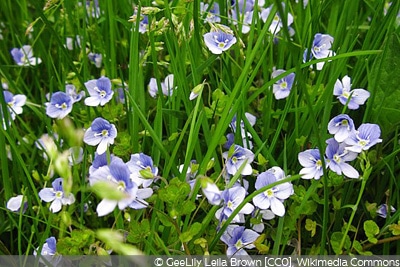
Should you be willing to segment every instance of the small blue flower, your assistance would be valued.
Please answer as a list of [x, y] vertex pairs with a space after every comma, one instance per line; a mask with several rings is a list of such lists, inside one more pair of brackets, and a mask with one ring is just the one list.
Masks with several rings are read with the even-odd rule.
[[115, 139], [117, 135], [117, 130], [114, 124], [110, 124], [107, 120], [99, 117], [92, 122], [91, 127], [87, 129], [84, 135], [84, 142], [89, 145], [94, 146], [98, 145], [96, 152], [99, 154], [105, 153], [107, 149], [109, 144], [113, 144]]
[[83, 38], [82, 37], [77, 35], [75, 38], [70, 37], [66, 37], [66, 42], [65, 47], [69, 50], [74, 50], [74, 48], [81, 48], [81, 43], [83, 42]]
[[94, 53], [90, 52], [88, 55], [89, 60], [98, 68], [101, 68], [102, 64], [102, 54]]
[[[232, 213], [244, 200], [246, 196], [246, 189], [241, 186], [235, 186], [225, 190], [221, 193], [221, 197], [223, 201], [223, 207], [218, 210], [215, 215], [221, 222], [228, 218]], [[254, 207], [251, 203], [246, 203], [232, 221], [233, 222], [240, 222], [240, 216], [244, 214], [249, 214], [254, 211]]]
[[121, 211], [126, 208], [130, 205], [136, 200], [138, 191], [138, 187], [130, 178], [130, 172], [128, 167], [119, 157], [114, 157], [110, 164], [107, 168], [100, 168], [94, 172], [90, 175], [89, 180], [90, 184], [92, 185], [100, 181], [107, 182], [114, 186], [118, 190], [124, 193], [124, 197], [120, 200], [108, 199], [103, 199], [98, 205], [96, 209], [97, 213], [99, 217], [104, 216], [110, 213], [118, 206]]
[[209, 7], [209, 4], [202, 2], [200, 2], [200, 12], [203, 17], [205, 12], [206, 13], [205, 22], [218, 23], [221, 21], [220, 15], [220, 11], [219, 4], [216, 2], [215, 1], [213, 5], [210, 9]]
[[[285, 213], [285, 209], [283, 203], [284, 200], [290, 197], [293, 193], [293, 186], [290, 182], [286, 182], [275, 186], [259, 194], [253, 198], [253, 202], [255, 206], [259, 208], [264, 210], [270, 208], [275, 215], [282, 217]], [[269, 185], [273, 183], [279, 181], [272, 171], [267, 171], [258, 175], [256, 180], [255, 187], [257, 190]]]
[[22, 212], [23, 214], [26, 210], [28, 206], [27, 198], [22, 195], [19, 195], [15, 197], [12, 197], [8, 200], [7, 205], [6, 207], [11, 211], [18, 213], [20, 212], [20, 211], [22, 207]]
[[99, 5], [99, 1], [97, 0], [90, 1], [88, 0], [86, 2], [86, 6], [87, 14], [92, 17], [95, 18], [99, 18], [101, 14], [100, 6]]
[[314, 37], [314, 38], [311, 51], [314, 57], [318, 59], [325, 58], [332, 56], [333, 52], [334, 51], [330, 50], [334, 39], [333, 37], [327, 34], [323, 34], [317, 33]]
[[72, 111], [73, 103], [71, 96], [63, 92], [59, 91], [52, 94], [50, 101], [50, 102], [45, 103], [46, 107], [46, 113], [49, 117], [58, 119], [62, 119], [65, 117]]
[[[25, 104], [27, 99], [25, 95], [20, 94], [14, 95], [11, 92], [7, 91], [3, 91], [4, 100], [7, 105], [8, 110], [12, 120], [15, 120], [16, 116], [17, 115], [22, 114], [23, 110], [23, 108], [22, 108]], [[4, 116], [1, 105], [0, 106], [0, 114], [2, 118], [4, 127], [5, 129], [4, 120]]]
[[[314, 58], [319, 59], [330, 57], [336, 54], [331, 50], [331, 49], [334, 39], [331, 35], [318, 33], [314, 36], [314, 38], [311, 50], [310, 58], [307, 58], [308, 52], [309, 54], [308, 49], [305, 50], [303, 56], [303, 62], [306, 62], [310, 60], [314, 57]], [[326, 62], [320, 62], [318, 63], [317, 64], [317, 70], [321, 70]]]
[[42, 249], [40, 253], [37, 253], [37, 248], [33, 253], [36, 257], [38, 254], [42, 256], [52, 256], [56, 254], [56, 241], [55, 237], [50, 237], [48, 238], [47, 238], [45, 243], [43, 244]]
[[244, 167], [241, 173], [243, 175], [248, 175], [252, 174], [252, 168], [250, 164], [253, 162], [254, 158], [254, 153], [248, 149], [242, 147], [238, 145], [233, 145], [230, 149], [229, 151], [223, 153], [223, 157], [226, 161], [226, 167], [228, 174], [235, 175], [236, 173], [241, 167], [244, 163]]
[[100, 105], [103, 106], [111, 100], [114, 93], [111, 88], [111, 82], [109, 78], [105, 77], [102, 77], [98, 79], [91, 80], [85, 83], [85, 85], [90, 95], [90, 97], [85, 98], [85, 104], [88, 106], [96, 106]]
[[[276, 13], [275, 13], [274, 17], [269, 27], [269, 31], [274, 34], [276, 35], [282, 29], [283, 25], [281, 18], [278, 12]], [[270, 15], [273, 5], [272, 5], [267, 8], [262, 10], [260, 16], [264, 23], [265, 23]], [[287, 16], [287, 21], [286, 25], [289, 26], [293, 23], [293, 17], [288, 11]], [[285, 5], [286, 4], [282, 3], [282, 9], [285, 10]]]
[[139, 22], [139, 32], [143, 34], [144, 33], [148, 31], [149, 25], [148, 16], [146, 15], [142, 15], [143, 19]]
[[[383, 204], [378, 207], [376, 212], [378, 216], [383, 217], [381, 218], [386, 218], [387, 216], [388, 210], [389, 212], [388, 206], [387, 204]], [[390, 211], [391, 213], [396, 212], [396, 209], [392, 206], [390, 206]]]
[[352, 132], [346, 140], [344, 140], [347, 150], [359, 153], [363, 150], [369, 150], [373, 146], [383, 141], [379, 138], [381, 133], [379, 125], [366, 123], [361, 125], [357, 130]]
[[40, 64], [42, 62], [40, 58], [37, 58], [33, 57], [32, 47], [29, 45], [24, 45], [21, 49], [15, 48], [11, 49], [11, 54], [15, 62], [16, 63], [20, 66], [32, 66]]
[[343, 114], [336, 116], [333, 119], [332, 118], [328, 124], [328, 130], [330, 134], [334, 134], [335, 141], [342, 142], [350, 135], [351, 131], [352, 133], [355, 129], [355, 127], [352, 119], [346, 114]]
[[214, 54], [221, 54], [225, 51], [229, 49], [232, 45], [236, 43], [236, 37], [235, 37], [231, 34], [225, 32], [221, 30], [217, 30], [217, 31], [207, 33], [203, 35], [205, 43], [209, 50]]
[[[55, 237], [49, 237], [43, 245], [41, 251], [38, 251], [39, 247], [32, 252], [35, 257], [39, 256], [39, 262], [44, 264], [46, 266], [58, 266], [62, 265], [60, 264], [62, 260], [62, 256], [57, 254], [56, 241]], [[52, 265], [48, 265], [49, 262]]]
[[347, 105], [348, 108], [353, 110], [358, 109], [360, 105], [363, 105], [368, 98], [369, 98], [370, 94], [367, 90], [363, 89], [355, 89], [351, 90], [351, 79], [347, 75], [343, 77], [342, 82], [338, 79], [335, 84], [334, 87], [334, 94], [343, 105]]
[[201, 185], [203, 194], [205, 195], [208, 201], [211, 205], [219, 205], [222, 199], [221, 192], [218, 187], [211, 179], [204, 177], [202, 177], [201, 180]]
[[[173, 74], [169, 74], [165, 79], [164, 82], [161, 82], [161, 87], [163, 95], [167, 96], [171, 96], [176, 88], [176, 86], [174, 86], [174, 76]], [[151, 97], [155, 98], [158, 92], [159, 92], [156, 79], [155, 78], [151, 78], [148, 86], [148, 90]]]
[[52, 203], [49, 208], [51, 212], [56, 213], [60, 211], [62, 207], [62, 205], [70, 205], [74, 203], [75, 201], [74, 195], [70, 192], [67, 196], [64, 194], [63, 185], [63, 179], [61, 178], [56, 178], [52, 184], [53, 188], [46, 188], [42, 189], [39, 193], [39, 196], [43, 201], [48, 202], [52, 202]]
[[85, 92], [83, 91], [81, 91], [78, 93], [75, 86], [71, 84], [67, 84], [66, 87], [66, 94], [68, 94], [72, 99], [73, 103], [80, 101], [85, 95]]
[[227, 256], [246, 256], [249, 254], [243, 249], [250, 249], [255, 247], [254, 243], [260, 235], [251, 229], [247, 229], [243, 226], [233, 225], [229, 225], [221, 238], [224, 243], [228, 245], [227, 251], [226, 252]]
[[327, 165], [330, 169], [339, 175], [342, 175], [342, 173], [346, 176], [350, 178], [358, 178], [359, 174], [357, 170], [349, 164], [347, 162], [355, 159], [358, 154], [349, 150], [345, 149], [346, 143], [339, 143], [333, 138], [329, 138], [326, 142], [328, 145], [325, 152], [327, 159], [328, 164]]
[[138, 186], [143, 185], [144, 188], [149, 187], [154, 180], [158, 174], [158, 168], [153, 165], [153, 161], [151, 157], [142, 153], [132, 154], [130, 161], [127, 162], [127, 166], [128, 166], [131, 173], [131, 178]]
[[[274, 95], [277, 100], [282, 99], [283, 99], [289, 96], [291, 90], [294, 82], [295, 74], [291, 73], [277, 81], [273, 86], [273, 91]], [[282, 69], [279, 69], [272, 72], [272, 78], [274, 78], [286, 72], [286, 71]]]
[[[95, 157], [89, 169], [89, 173], [90, 175], [94, 173], [93, 172], [102, 167], [106, 167], [108, 168], [107, 154], [106, 153], [100, 154], [99, 155], [96, 151], [95, 156]], [[113, 159], [114, 155], [112, 153], [110, 156], [110, 163]]]
[[313, 179], [319, 180], [320, 178], [323, 174], [323, 170], [322, 166], [323, 166], [319, 150], [317, 149], [309, 149], [298, 154], [298, 159], [300, 163], [303, 167], [300, 171], [301, 178], [306, 179], [310, 179], [315, 178]]

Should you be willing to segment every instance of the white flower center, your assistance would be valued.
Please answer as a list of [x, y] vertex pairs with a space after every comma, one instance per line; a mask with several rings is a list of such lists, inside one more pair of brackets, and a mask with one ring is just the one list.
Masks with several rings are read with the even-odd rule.
[[323, 167], [322, 166], [322, 161], [321, 160], [317, 160], [316, 163], [317, 168]]
[[365, 147], [369, 142], [369, 140], [362, 140], [364, 139], [360, 140], [359, 139], [358, 143], [360, 146]]
[[97, 87], [95, 87], [94, 90], [98, 92], [101, 98], [103, 98], [107, 95], [106, 91], [102, 90], [101, 90]]
[[65, 102], [61, 104], [62, 105], [56, 104], [55, 105], [56, 108], [64, 110], [67, 109], [67, 105]]
[[270, 198], [274, 196], [274, 192], [273, 189], [269, 189], [265, 191], [264, 194], [266, 197]]
[[125, 191], [126, 186], [124, 181], [119, 181], [118, 184], [117, 189], [120, 191]]
[[238, 250], [239, 249], [243, 247], [243, 244], [241, 239], [240, 239], [236, 242], [235, 246]]
[[280, 85], [281, 89], [287, 89], [288, 85], [286, 81], [283, 81]]
[[342, 96], [346, 97], [344, 98], [349, 98], [350, 97], [350, 93], [348, 91], [344, 91], [342, 94]]
[[56, 191], [55, 193], [55, 197], [58, 198], [62, 198], [63, 196], [63, 192], [61, 191]]

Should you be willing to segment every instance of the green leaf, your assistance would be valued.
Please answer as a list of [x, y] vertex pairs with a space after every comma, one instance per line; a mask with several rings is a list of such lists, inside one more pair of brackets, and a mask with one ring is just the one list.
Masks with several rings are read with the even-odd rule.
[[268, 160], [260, 153], [257, 157], [258, 165], [264, 165], [268, 164]]
[[194, 211], [196, 208], [196, 207], [195, 203], [189, 200], [183, 202], [180, 211], [179, 209], [179, 214], [182, 215], [187, 215]]
[[306, 228], [306, 230], [311, 232], [311, 237], [313, 237], [316, 233], [316, 229], [317, 223], [314, 221], [310, 219], [306, 219], [305, 230]]
[[378, 240], [377, 240], [375, 236], [378, 234], [379, 234], [379, 227], [375, 222], [371, 220], [368, 220], [364, 222], [364, 229], [365, 233], [368, 238], [368, 241], [374, 244], [376, 244]]
[[[343, 236], [343, 233], [341, 232], [334, 232], [331, 236], [330, 243], [336, 255], [339, 255], [343, 253], [343, 252], [340, 248], [340, 244], [342, 240]], [[342, 246], [346, 249], [349, 249], [351, 245], [351, 243], [350, 239], [348, 235], [346, 235], [345, 240], [344, 246]]]
[[369, 251], [364, 251], [362, 246], [360, 242], [356, 240], [354, 240], [353, 243], [353, 248], [361, 255], [365, 255], [369, 256], [374, 254], [373, 253]]
[[202, 224], [198, 222], [195, 222], [190, 228], [189, 230], [182, 233], [179, 238], [183, 242], [188, 242], [192, 240], [194, 236], [198, 234], [200, 231], [202, 227]]
[[398, 224], [395, 224], [389, 225], [389, 229], [392, 233], [394, 235], [400, 235], [400, 222], [399, 220]]
[[130, 231], [127, 237], [127, 240], [132, 243], [136, 244], [137, 243], [143, 242], [146, 238], [146, 237], [150, 235], [151, 231], [150, 230], [150, 224], [148, 219], [145, 219], [140, 222], [136, 221], [131, 221], [130, 226]]

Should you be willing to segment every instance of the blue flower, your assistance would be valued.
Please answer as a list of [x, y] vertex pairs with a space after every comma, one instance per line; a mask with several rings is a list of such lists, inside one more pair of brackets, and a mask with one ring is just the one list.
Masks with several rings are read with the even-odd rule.
[[368, 98], [369, 98], [370, 94], [367, 90], [363, 89], [355, 89], [351, 90], [351, 79], [347, 75], [343, 77], [342, 82], [338, 79], [337, 80], [334, 86], [334, 94], [343, 105], [347, 104], [348, 108], [353, 110], [358, 109], [360, 105], [363, 105]]
[[[277, 34], [282, 29], [283, 25], [281, 18], [278, 12], [277, 11], [274, 16], [272, 21], [269, 27], [269, 31], [274, 34]], [[262, 10], [260, 16], [264, 23], [266, 22], [270, 14], [273, 7], [273, 5], [272, 5], [267, 8]], [[287, 16], [287, 24], [285, 25], [290, 26], [293, 22], [293, 17], [288, 11]], [[282, 8], [284, 11], [285, 7], [285, 5], [283, 2], [282, 4]]]
[[219, 205], [222, 199], [221, 191], [220, 191], [218, 187], [211, 179], [204, 177], [202, 177], [201, 180], [201, 185], [203, 194], [205, 195], [208, 201], [211, 205]]
[[350, 178], [358, 178], [359, 174], [357, 170], [349, 164], [347, 162], [355, 159], [358, 154], [354, 152], [350, 151], [345, 148], [346, 144], [344, 143], [339, 143], [333, 138], [329, 138], [326, 142], [328, 145], [325, 152], [327, 159], [327, 166], [333, 171], [339, 175], [343, 174]]
[[[243, 202], [245, 198], [247, 193], [245, 188], [241, 186], [235, 186], [225, 190], [221, 193], [221, 197], [223, 201], [223, 207], [218, 210], [215, 215], [221, 222], [227, 219], [238, 206]], [[247, 202], [233, 219], [232, 222], [240, 222], [240, 216], [244, 214], [249, 214], [254, 211], [254, 206]]]
[[40, 58], [37, 58], [33, 57], [32, 47], [29, 45], [24, 45], [21, 49], [15, 48], [11, 49], [11, 54], [15, 62], [16, 63], [20, 66], [32, 66], [40, 64], [42, 62]]
[[119, 200], [111, 199], [103, 199], [98, 205], [96, 209], [98, 216], [104, 216], [110, 213], [118, 206], [121, 211], [126, 208], [136, 200], [138, 191], [138, 187], [130, 178], [130, 172], [128, 167], [119, 157], [114, 157], [110, 164], [107, 168], [100, 168], [94, 172], [90, 175], [89, 180], [90, 184], [92, 185], [100, 181], [107, 182], [117, 190], [124, 193], [123, 198]]
[[213, 23], [217, 23], [221, 21], [220, 15], [220, 11], [219, 4], [215, 2], [211, 8], [209, 8], [209, 4], [202, 2], [200, 2], [200, 12], [203, 17], [205, 12], [206, 14], [205, 21]]
[[89, 60], [98, 68], [101, 68], [102, 62], [102, 54], [94, 53], [90, 52], [88, 55]]
[[[282, 99], [283, 99], [289, 96], [291, 90], [294, 82], [295, 74], [291, 73], [277, 81], [273, 86], [273, 91], [274, 95], [277, 100]], [[279, 69], [272, 72], [272, 79], [286, 72], [286, 71], [282, 69]]]
[[359, 153], [363, 150], [369, 150], [373, 146], [383, 141], [379, 138], [381, 133], [379, 125], [366, 123], [367, 124], [361, 124], [357, 130], [352, 132], [346, 140], [344, 140], [347, 150]]
[[22, 195], [18, 195], [18, 196], [9, 198], [6, 208], [13, 212], [19, 213], [22, 207], [22, 212], [23, 214], [26, 210], [28, 206], [27, 199]]
[[[383, 204], [378, 207], [376, 212], [378, 216], [383, 217], [381, 218], [386, 218], [387, 216], [388, 210], [389, 212], [388, 206], [387, 204]], [[390, 211], [391, 213], [396, 212], [396, 209], [392, 206], [390, 206]]]
[[318, 149], [309, 149], [298, 154], [298, 159], [300, 163], [303, 167], [300, 171], [301, 178], [306, 179], [310, 179], [315, 178], [313, 179], [319, 180], [320, 178], [323, 174], [322, 161], [320, 155], [320, 153]]
[[73, 50], [75, 48], [81, 48], [81, 43], [83, 42], [83, 38], [82, 37], [77, 35], [75, 38], [70, 37], [66, 37], [66, 43], [65, 47], [69, 50]]
[[[251, 141], [248, 139], [252, 138], [252, 135], [246, 130], [244, 120], [243, 122], [243, 118], [240, 122], [239, 126], [241, 134], [243, 146], [248, 149], [252, 149], [253, 145]], [[255, 116], [251, 114], [246, 112], [245, 115], [246, 119], [251, 126], [254, 126], [256, 122], [256, 118]], [[235, 114], [229, 126], [235, 134], [237, 130], [237, 117]], [[234, 135], [232, 134], [228, 134], [227, 137], [228, 141], [227, 142], [224, 146], [225, 148], [229, 149], [230, 147], [233, 143], [234, 139]]]
[[[174, 76], [173, 74], [169, 74], [165, 79], [164, 82], [161, 82], [161, 87], [163, 95], [167, 96], [171, 96], [176, 88], [175, 86], [174, 88]], [[155, 78], [151, 78], [148, 86], [148, 90], [150, 95], [154, 98], [155, 98], [159, 90], [158, 89], [157, 82]]]
[[209, 50], [214, 54], [221, 54], [225, 51], [229, 49], [232, 45], [236, 43], [236, 38], [231, 34], [225, 32], [221, 30], [217, 30], [217, 31], [207, 33], [203, 35], [205, 43]]
[[351, 131], [352, 133], [355, 129], [355, 127], [352, 119], [346, 114], [342, 114], [332, 118], [328, 124], [328, 130], [330, 134], [334, 134], [335, 141], [342, 142], [350, 135]]
[[109, 78], [105, 77], [102, 77], [98, 79], [91, 80], [85, 83], [85, 85], [90, 95], [90, 97], [85, 98], [85, 104], [88, 106], [96, 106], [100, 105], [103, 106], [111, 100], [114, 93], [111, 89], [111, 82]]
[[[95, 153], [95, 157], [89, 169], [89, 173], [90, 175], [94, 173], [94, 171], [95, 171], [102, 167], [106, 167], [108, 168], [107, 154], [105, 153], [101, 154]], [[110, 156], [110, 163], [113, 159], [114, 155], [112, 153]]]
[[45, 103], [46, 107], [46, 113], [49, 117], [53, 118], [62, 119], [66, 116], [72, 111], [73, 103], [71, 96], [63, 92], [59, 91], [52, 94], [50, 101], [50, 102]]
[[[23, 110], [23, 106], [25, 105], [26, 101], [26, 96], [21, 94], [13, 95], [11, 92], [7, 91], [3, 91], [4, 100], [7, 105], [8, 110], [12, 120], [15, 120], [16, 116], [17, 115], [22, 114]], [[5, 114], [3, 113], [1, 105], [0, 106], [0, 115], [2, 119], [3, 123], [3, 128], [5, 129], [6, 127], [4, 118]]]
[[[324, 34], [318, 33], [314, 36], [313, 45], [312, 43], [311, 53], [309, 58], [307, 58], [309, 52], [308, 49], [305, 50], [303, 56], [303, 62], [306, 62], [310, 60], [314, 57], [314, 58], [319, 59], [326, 58], [335, 55], [335, 54], [331, 49], [330, 51], [334, 38], [328, 34]], [[317, 64], [317, 70], [321, 70], [326, 62], [320, 62], [318, 63]]]
[[114, 124], [110, 124], [107, 120], [99, 117], [92, 122], [91, 127], [87, 129], [84, 135], [84, 142], [89, 145], [94, 146], [98, 145], [96, 152], [99, 154], [105, 153], [107, 149], [109, 144], [113, 144], [115, 139], [117, 135], [117, 130]]
[[[62, 257], [61, 255], [57, 255], [56, 241], [55, 237], [49, 237], [43, 245], [41, 250], [39, 253], [39, 247], [32, 252], [35, 257], [39, 256], [39, 262], [43, 263], [46, 266], [60, 266], [61, 260], [62, 262]], [[49, 262], [52, 265], [48, 265]]]
[[[290, 197], [293, 193], [293, 186], [290, 182], [286, 182], [275, 186], [259, 194], [253, 198], [253, 202], [255, 206], [259, 208], [264, 210], [270, 208], [271, 208], [272, 212], [278, 216], [282, 217], [285, 213], [285, 209], [283, 203], [284, 200]], [[274, 173], [270, 171], [266, 171], [258, 175], [256, 180], [255, 187], [257, 190], [269, 185], [279, 180], [274, 174]]]
[[[45, 243], [43, 244], [41, 252], [40, 251], [39, 255], [44, 256], [52, 256], [56, 254], [56, 241], [55, 237], [51, 237], [47, 238]], [[33, 253], [36, 257], [37, 255], [37, 248]]]
[[138, 186], [143, 185], [144, 188], [149, 187], [154, 180], [158, 174], [158, 168], [153, 165], [153, 161], [151, 157], [142, 153], [132, 154], [130, 161], [127, 162], [127, 166], [128, 166], [131, 173], [131, 178]]
[[99, 1], [97, 0], [91, 1], [87, 0], [86, 2], [86, 6], [87, 14], [92, 17], [95, 18], [99, 18], [101, 14], [100, 6], [99, 5]]
[[254, 159], [254, 153], [248, 149], [242, 147], [238, 145], [233, 145], [230, 149], [229, 151], [223, 153], [223, 157], [226, 161], [225, 163], [228, 174], [235, 175], [237, 171], [241, 168], [242, 164], [244, 167], [241, 172], [242, 175], [248, 175], [252, 174], [252, 168], [250, 164]]
[[62, 207], [62, 205], [70, 205], [74, 203], [75, 201], [74, 195], [70, 192], [68, 196], [64, 194], [63, 185], [63, 179], [61, 178], [56, 178], [52, 184], [53, 188], [46, 188], [42, 189], [39, 193], [39, 196], [43, 201], [48, 202], [52, 202], [52, 203], [49, 208], [51, 212], [55, 213], [60, 211]]
[[243, 226], [233, 225], [229, 225], [221, 238], [224, 243], [228, 245], [227, 251], [226, 252], [227, 256], [246, 256], [249, 254], [243, 249], [250, 249], [255, 247], [254, 243], [260, 235], [251, 229], [247, 229]]
[[83, 91], [81, 91], [78, 93], [75, 86], [71, 84], [67, 84], [66, 87], [66, 94], [68, 94], [72, 99], [73, 103], [80, 101], [85, 95], [85, 92]]

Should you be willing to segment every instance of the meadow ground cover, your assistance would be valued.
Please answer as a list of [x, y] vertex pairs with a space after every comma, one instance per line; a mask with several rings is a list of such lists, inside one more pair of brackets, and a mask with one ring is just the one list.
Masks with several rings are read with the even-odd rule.
[[23, 254], [70, 255], [144, 254], [149, 255], [255, 255], [260, 254], [283, 255], [357, 254], [400, 255], [400, 222], [400, 156], [400, 66], [400, 1], [366, 0], [339, 1], [327, 0], [291, 1], [269, 0], [161, 1], [101, 0], [97, 1], [57, 0], [2, 0], [0, 4], [0, 74], [2, 90], [0, 97], [0, 176], [0, 253], [7, 255]]

